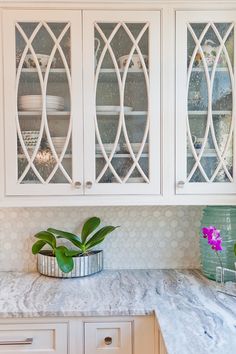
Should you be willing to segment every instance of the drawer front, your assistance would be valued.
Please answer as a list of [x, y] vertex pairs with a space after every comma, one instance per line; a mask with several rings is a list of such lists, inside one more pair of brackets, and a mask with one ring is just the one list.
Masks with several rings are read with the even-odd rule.
[[108, 322], [104, 323], [85, 323], [85, 354], [95, 354], [99, 353], [110, 354], [132, 354], [132, 322]]
[[31, 354], [29, 353], [38, 354], [67, 354], [67, 324], [28, 324], [23, 324], [0, 324], [0, 353], [9, 354]]

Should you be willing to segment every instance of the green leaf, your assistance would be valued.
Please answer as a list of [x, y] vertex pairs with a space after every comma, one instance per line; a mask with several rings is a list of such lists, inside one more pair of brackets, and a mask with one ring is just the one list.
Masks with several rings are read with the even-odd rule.
[[86, 247], [84, 253], [88, 252], [89, 250], [93, 248], [97, 245], [104, 241], [105, 237], [102, 238], [96, 241], [90, 243], [84, 246]]
[[65, 250], [65, 255], [68, 256], [69, 256], [73, 257], [78, 255], [81, 254], [81, 250], [77, 251], [79, 250], [70, 250], [68, 248], [66, 252]]
[[73, 244], [81, 249], [82, 249], [82, 244], [79, 237], [76, 235], [75, 234], [63, 231], [51, 228], [48, 228], [47, 231], [48, 231], [58, 236], [56, 237], [59, 238], [63, 238], [68, 240], [73, 243]]
[[48, 244], [54, 249], [56, 246], [56, 239], [54, 235], [50, 232], [46, 231], [42, 231], [40, 232], [35, 235], [34, 236], [39, 239], [44, 241]]
[[236, 257], [236, 243], [234, 246], [234, 251]]
[[70, 251], [64, 246], [57, 246], [55, 250], [55, 254], [57, 261], [58, 265], [62, 272], [67, 273], [68, 273], [72, 270], [74, 266], [74, 262], [72, 257], [70, 256], [66, 256], [65, 252]]
[[34, 255], [38, 253], [39, 253], [40, 250], [45, 246], [47, 242], [46, 242], [42, 240], [39, 240], [35, 242], [32, 247], [32, 252]]
[[96, 217], [91, 217], [93, 218], [90, 218], [84, 223], [81, 234], [81, 239], [83, 244], [84, 244], [88, 236], [99, 226], [101, 221], [100, 218]]
[[101, 243], [105, 238], [108, 234], [115, 230], [115, 229], [120, 226], [116, 226], [118, 227], [110, 226], [105, 226], [98, 231], [90, 238], [86, 244], [85, 244], [87, 249], [92, 247], [94, 246], [90, 246], [96, 242], [96, 244]]

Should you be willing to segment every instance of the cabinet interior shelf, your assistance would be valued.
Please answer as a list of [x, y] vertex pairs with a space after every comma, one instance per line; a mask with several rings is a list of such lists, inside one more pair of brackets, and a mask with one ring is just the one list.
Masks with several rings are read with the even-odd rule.
[[[38, 73], [38, 70], [35, 68], [22, 68], [21, 72], [26, 73]], [[63, 68], [52, 68], [48, 71], [51, 73], [64, 73], [67, 71]], [[45, 73], [46, 71], [46, 69], [41, 69], [41, 72]]]
[[[188, 114], [191, 115], [207, 115], [208, 113], [208, 111], [206, 110], [201, 111], [197, 111], [193, 110], [194, 111], [188, 111]], [[232, 111], [222, 111], [218, 110], [220, 111], [212, 111], [212, 115], [228, 115], [232, 114]]]
[[[123, 153], [117, 153], [112, 157], [115, 158], [131, 158], [130, 154], [126, 153], [127, 154]], [[70, 159], [72, 158], [72, 154], [65, 154], [63, 158]], [[26, 156], [23, 154], [18, 154], [18, 158], [21, 159], [26, 159]], [[100, 153], [96, 153], [96, 158], [104, 158], [102, 154]], [[141, 157], [148, 157], [149, 155], [148, 153], [145, 153], [141, 154]], [[60, 157], [60, 154], [58, 154], [58, 157]], [[37, 154], [36, 157], [37, 159]], [[108, 155], [109, 157], [109, 154]]]
[[[104, 82], [117, 82], [117, 74], [115, 69], [101, 69], [99, 72], [98, 81]], [[138, 69], [129, 69], [127, 73], [126, 81], [130, 81], [134, 80], [139, 81], [145, 81], [144, 72], [142, 69], [136, 70]], [[120, 72], [121, 76], [123, 75], [124, 71], [123, 69], [119, 69], [119, 74]]]
[[[120, 114], [120, 112], [118, 111], [98, 111], [96, 112], [97, 116], [119, 116]], [[131, 111], [129, 112], [124, 112], [124, 115], [127, 116], [127, 115], [132, 116], [146, 116], [148, 112], [146, 111]]]
[[[56, 82], [60, 82], [63, 83], [67, 82], [67, 73], [65, 69], [63, 68], [53, 68], [49, 70], [49, 76], [48, 83]], [[23, 80], [22, 83], [35, 83], [36, 78], [38, 81], [38, 70], [33, 68], [22, 68], [21, 72], [21, 76]], [[41, 69], [41, 71], [44, 77], [44, 75], [46, 70]], [[52, 76], [50, 75], [53, 75], [53, 79], [52, 81]]]
[[[18, 115], [21, 116], [28, 116], [26, 117], [35, 116], [41, 116], [42, 114], [42, 112], [40, 111], [18, 111]], [[68, 116], [70, 115], [70, 111], [47, 111], [47, 116]]]
[[[207, 149], [209, 150], [204, 150], [203, 154], [201, 158], [210, 157], [218, 158], [218, 156], [215, 150], [216, 149]], [[194, 157], [191, 151], [189, 150], [188, 149], [187, 156], [187, 157], [191, 158], [195, 158]], [[200, 151], [200, 149], [195, 149], [195, 150], [197, 154], [198, 155]], [[232, 157], [232, 155], [227, 154], [227, 157]]]
[[[115, 158], [131, 158], [131, 155], [128, 153], [117, 153], [112, 157]], [[96, 156], [96, 158], [103, 158], [103, 155], [101, 153], [97, 153]], [[145, 153], [141, 154], [141, 157], [148, 157], [149, 155], [148, 153]], [[108, 155], [109, 157], [109, 154]]]
[[[225, 72], [229, 73], [229, 71], [228, 67], [217, 67], [215, 71], [218, 72]], [[205, 72], [205, 71], [204, 67], [194, 67], [196, 68], [192, 68], [192, 72]], [[212, 68], [208, 68], [208, 71], [211, 72], [212, 70]]]

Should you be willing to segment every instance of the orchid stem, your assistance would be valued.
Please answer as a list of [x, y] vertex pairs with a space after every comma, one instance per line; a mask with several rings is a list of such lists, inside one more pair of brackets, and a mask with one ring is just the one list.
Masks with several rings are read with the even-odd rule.
[[223, 265], [221, 259], [221, 258], [217, 251], [215, 251], [216, 254], [219, 260], [220, 265], [223, 270]]

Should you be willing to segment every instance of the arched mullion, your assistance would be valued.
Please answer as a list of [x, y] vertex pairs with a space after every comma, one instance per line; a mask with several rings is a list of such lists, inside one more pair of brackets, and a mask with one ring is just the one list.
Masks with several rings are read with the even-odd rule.
[[133, 161], [133, 163], [131, 167], [123, 180], [123, 184], [127, 181], [130, 176], [135, 168], [136, 167], [147, 184], [149, 180], [138, 162], [141, 156], [147, 137], [149, 130], [150, 123], [149, 102], [149, 90], [150, 92], [149, 83], [149, 78], [146, 66], [144, 61], [143, 56], [138, 44], [144, 34], [149, 26], [147, 22], [140, 32], [136, 40], [125, 23], [122, 24], [122, 25], [131, 40], [133, 44], [127, 61], [125, 67], [123, 74], [122, 81], [122, 94], [124, 97], [124, 92], [126, 81], [129, 65], [135, 50], [136, 49], [142, 64], [143, 69], [147, 88], [148, 102], [148, 107], [147, 120], [142, 141], [138, 152], [136, 156], [133, 151], [128, 135], [125, 121], [124, 112], [122, 112], [123, 130], [124, 135], [128, 149]]
[[[34, 161], [37, 154], [40, 146], [43, 133], [44, 125], [44, 120], [42, 115], [41, 117], [41, 121], [39, 135], [35, 148], [31, 157], [30, 156], [26, 147], [23, 139], [19, 122], [19, 118], [17, 106], [16, 104], [16, 123], [18, 135], [22, 148], [28, 162], [28, 164], [18, 180], [18, 183], [21, 183], [30, 169], [31, 167], [37, 177], [42, 184], [46, 184], [43, 178], [39, 172], [36, 168], [33, 161]], [[16, 22], [16, 27], [24, 40], [26, 44], [26, 46], [23, 52], [18, 68], [16, 76], [16, 96], [18, 93], [18, 89], [21, 72], [26, 54], [29, 49], [31, 53], [36, 64], [36, 68], [38, 73], [41, 90], [42, 92], [43, 84], [43, 79], [40, 66], [35, 52], [31, 44], [37, 34], [42, 26], [41, 21], [36, 27], [29, 39], [21, 26]], [[17, 103], [17, 96], [16, 101]]]
[[[48, 77], [50, 72], [50, 68], [57, 49], [61, 56], [66, 71], [69, 88], [70, 96], [71, 98], [71, 77], [69, 68], [63, 51], [60, 45], [60, 43], [70, 27], [70, 22], [65, 26], [60, 35], [57, 39], [52, 31], [45, 21], [43, 24], [46, 29], [54, 42], [54, 46], [51, 52], [47, 68], [46, 69], [44, 78], [43, 95], [44, 99], [46, 99], [46, 95], [48, 82]], [[67, 150], [72, 130], [72, 124], [71, 113], [70, 116], [69, 125], [64, 146], [61, 153], [59, 158], [52, 142], [50, 131], [48, 125], [47, 114], [46, 110], [44, 111], [45, 117], [45, 130], [48, 142], [51, 150], [56, 161], [56, 163], [53, 169], [50, 174], [46, 180], [46, 183], [49, 183], [58, 169], [59, 168], [69, 183], [72, 183], [72, 180], [63, 166], [62, 161], [65, 155], [66, 150]], [[46, 108], [46, 103], [45, 106]]]
[[[114, 54], [110, 44], [115, 35], [121, 26], [121, 23], [118, 23], [113, 30], [108, 39], [107, 39], [102, 30], [95, 22], [95, 27], [103, 40], [105, 44], [97, 65], [95, 76], [95, 80], [94, 99], [96, 99], [96, 94], [98, 79], [101, 67], [102, 62], [107, 51], [108, 50], [112, 59], [115, 71], [117, 77], [120, 96], [120, 100], [122, 99], [121, 92], [121, 88], [122, 84], [120, 74], [119, 68]], [[122, 124], [121, 112], [120, 111], [118, 127], [115, 139], [112, 150], [109, 156], [109, 158], [104, 148], [102, 140], [100, 134], [98, 126], [97, 118], [97, 114], [95, 114], [95, 126], [96, 136], [101, 149], [102, 154], [106, 162], [104, 166], [96, 180], [98, 183], [108, 168], [109, 168], [118, 182], [123, 183], [120, 177], [117, 173], [113, 166], [112, 167], [111, 161], [114, 156], [117, 147], [121, 132]], [[96, 100], [93, 105], [96, 107]], [[120, 106], [122, 103], [120, 101]]]
[[[232, 87], [234, 87], [234, 76], [232, 66], [225, 45], [225, 43], [229, 36], [234, 26], [233, 22], [222, 39], [219, 32], [214, 24], [215, 23], [212, 23], [212, 27], [220, 43], [212, 70], [211, 83], [212, 81], [212, 92], [213, 90], [214, 81], [216, 69], [222, 50], [225, 55], [230, 75], [230, 78]], [[232, 183], [233, 179], [229, 172], [224, 159], [228, 149], [231, 137], [233, 132], [234, 127], [233, 117], [231, 120], [229, 135], [223, 152], [223, 153], [220, 152], [218, 144], [216, 138], [213, 121], [212, 119], [211, 130], [213, 141], [218, 157], [220, 161], [215, 171], [210, 180], [212, 181], [216, 178], [219, 171], [222, 166], [227, 176]], [[232, 118], [234, 115], [232, 113]]]
[[[211, 101], [210, 78], [208, 70], [208, 66], [201, 45], [201, 43], [204, 37], [211, 25], [209, 22], [205, 27], [201, 35], [198, 39], [195, 33], [190, 24], [187, 25], [188, 28], [196, 45], [193, 54], [196, 54], [199, 50], [200, 52], [203, 63], [206, 78], [208, 93], [208, 111], [206, 127], [203, 143], [199, 154], [196, 153], [191, 136], [191, 132], [189, 122], [189, 115], [187, 118], [187, 131], [191, 149], [195, 162], [187, 178], [188, 183], [189, 182], [197, 169], [198, 168], [207, 182], [210, 182], [210, 180], [206, 174], [202, 166], [200, 161], [202, 157], [206, 144], [209, 132], [210, 127], [211, 111], [212, 107], [211, 106]], [[187, 84], [187, 93], [189, 89], [190, 78], [194, 60], [195, 56], [192, 55], [188, 71]]]

